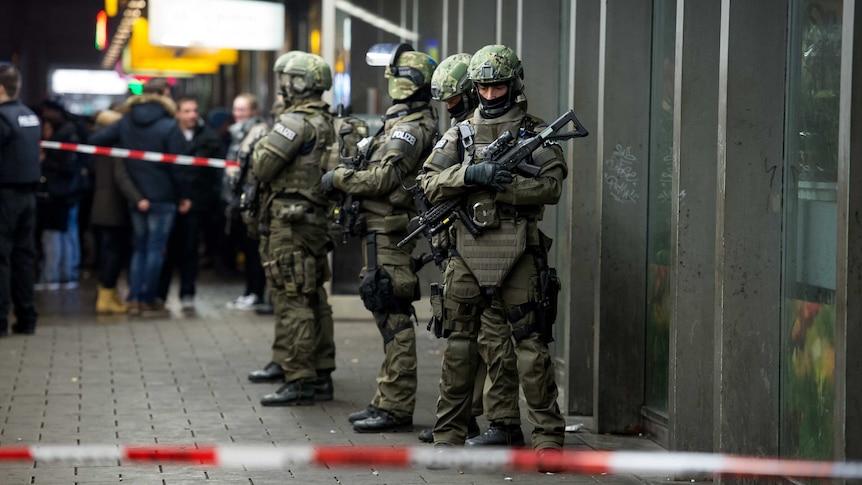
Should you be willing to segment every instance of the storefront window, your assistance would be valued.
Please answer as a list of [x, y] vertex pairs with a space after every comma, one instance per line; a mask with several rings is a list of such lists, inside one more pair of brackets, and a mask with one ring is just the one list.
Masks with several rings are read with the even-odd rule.
[[781, 408], [781, 452], [783, 456], [828, 459], [833, 457], [835, 381], [835, 305], [836, 267], [839, 84], [843, 0], [792, 0], [790, 10], [789, 53], [788, 60], [785, 180], [784, 188], [783, 317], [781, 362], [782, 384], [780, 392]]
[[654, 0], [653, 16], [650, 125], [648, 233], [647, 277], [646, 374], [646, 406], [666, 414], [668, 406], [668, 386], [670, 299], [670, 235], [672, 188], [673, 108], [676, 0]]

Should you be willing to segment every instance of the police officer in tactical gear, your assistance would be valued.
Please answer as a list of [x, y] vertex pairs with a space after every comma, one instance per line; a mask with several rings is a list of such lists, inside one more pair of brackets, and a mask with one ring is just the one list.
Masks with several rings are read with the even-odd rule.
[[[444, 103], [450, 116], [450, 124], [454, 125], [462, 121], [473, 112], [478, 105], [477, 95], [472, 81], [469, 77], [468, 72], [471, 55], [466, 53], [458, 53], [450, 56], [443, 60], [434, 71], [431, 84], [432, 98], [436, 101]], [[472, 411], [468, 427], [467, 438], [473, 438], [479, 435], [480, 430], [476, 417], [481, 416], [484, 410], [483, 399], [484, 384], [486, 375], [486, 369], [484, 361], [479, 359], [477, 367], [472, 404]], [[418, 436], [419, 440], [428, 443], [433, 442], [433, 428], [426, 428], [421, 430]], [[517, 395], [505, 397], [505, 401], [513, 400], [517, 407]], [[441, 244], [438, 237], [435, 244]]]
[[450, 116], [452, 124], [459, 123], [472, 113], [478, 104], [478, 98], [472, 81], [469, 77], [468, 72], [471, 55], [466, 53], [458, 53], [450, 56], [443, 60], [435, 70], [432, 80], [431, 90], [433, 99], [444, 103]]
[[[483, 230], [480, 236], [471, 235], [459, 220], [449, 233], [454, 249], [445, 270], [442, 313], [444, 328], [450, 332], [445, 348], [434, 432], [435, 446], [444, 447], [465, 443], [478, 351], [488, 366], [489, 388], [500, 395], [518, 395], [518, 373], [533, 425], [532, 446], [542, 453], [562, 448], [565, 424], [556, 401], [558, 393], [554, 378], [554, 367], [547, 345], [537, 331], [535, 305], [540, 256], [546, 256], [549, 241], [538, 229], [545, 205], [558, 203], [567, 169], [562, 151], [557, 144], [546, 144], [532, 153], [532, 163], [542, 167], [536, 177], [527, 177], [504, 170], [494, 163], [485, 163], [483, 149], [507, 129], [518, 138], [542, 131], [543, 121], [524, 112], [518, 97], [523, 91], [523, 71], [517, 55], [507, 46], [489, 45], [476, 52], [470, 61], [469, 72], [479, 94], [480, 108], [464, 122], [450, 129], [442, 138], [424, 164], [425, 175], [421, 180], [422, 187], [432, 204], [466, 195], [466, 207], [474, 223]], [[485, 443], [514, 441], [520, 433], [518, 416], [512, 415], [507, 419], [497, 418], [486, 433], [475, 439]], [[511, 352], [517, 355], [517, 369], [511, 365]], [[483, 336], [480, 332], [480, 327], [495, 329]], [[480, 338], [497, 340], [477, 343]]]
[[384, 126], [368, 149], [367, 164], [363, 169], [348, 168], [342, 165], [325, 175], [322, 180], [323, 190], [344, 192], [360, 200], [359, 215], [354, 233], [363, 238], [365, 265], [361, 272], [360, 294], [367, 309], [371, 311], [382, 336], [385, 356], [377, 377], [377, 390], [368, 407], [348, 417], [356, 432], [411, 431], [417, 384], [417, 367], [413, 301], [419, 298], [418, 280], [411, 255], [415, 242], [399, 248], [396, 243], [406, 236], [409, 221], [416, 213], [412, 198], [401, 182], [414, 180], [422, 161], [428, 155], [436, 137], [436, 119], [434, 110], [429, 103], [431, 98], [431, 78], [436, 64], [428, 55], [415, 51], [408, 44], [401, 44], [389, 55], [385, 76], [388, 80], [388, 91], [394, 103], [384, 114]]
[[282, 113], [268, 135], [255, 144], [252, 170], [260, 185], [260, 250], [275, 309], [276, 325], [272, 361], [279, 365], [285, 384], [275, 392], [261, 397], [263, 406], [281, 406], [304, 405], [334, 399], [331, 373], [335, 367], [332, 312], [323, 284], [331, 275], [326, 254], [333, 247], [329, 236], [328, 201], [320, 190], [320, 179], [324, 171], [324, 156], [335, 139], [328, 104], [321, 100], [322, 93], [332, 87], [331, 69], [321, 57], [307, 53], [295, 53], [284, 66], [282, 81], [287, 104], [291, 106]]
[[20, 72], [12, 65], [0, 65], [0, 175], [0, 225], [0, 338], [8, 335], [9, 327], [7, 322], [11, 297], [17, 322], [12, 327], [13, 333], [34, 334], [37, 317], [33, 297], [35, 278], [35, 249], [34, 236], [36, 221], [36, 201], [35, 190], [40, 178], [40, 149], [41, 127], [38, 117], [17, 99], [21, 81]]
[[[252, 382], [279, 382], [284, 380], [284, 373], [277, 357], [286, 354], [287, 349], [281, 347], [287, 337], [284, 333], [286, 327], [276, 323], [273, 344], [273, 360], [260, 369], [254, 370], [248, 374], [248, 379]], [[292, 106], [289, 100], [289, 83], [284, 70], [291, 58], [304, 53], [303, 51], [293, 50], [280, 55], [273, 64], [273, 71], [276, 76], [278, 89], [272, 112], [275, 122], [281, 114]], [[260, 212], [259, 208], [244, 207], [244, 220], [254, 234], [259, 234]], [[257, 184], [257, 180], [252, 182]]]

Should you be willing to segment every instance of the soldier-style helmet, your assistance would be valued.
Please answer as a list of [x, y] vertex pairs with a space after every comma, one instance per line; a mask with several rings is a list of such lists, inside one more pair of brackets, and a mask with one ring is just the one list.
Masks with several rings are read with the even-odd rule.
[[439, 101], [445, 101], [459, 94], [463, 95], [456, 106], [448, 110], [452, 117], [458, 119], [474, 109], [478, 103], [472, 81], [469, 79], [468, 71], [471, 55], [464, 53], [451, 55], [441, 62], [432, 75], [431, 90], [433, 99]]
[[524, 75], [522, 65], [514, 51], [505, 45], [489, 45], [482, 48], [473, 55], [469, 67], [469, 77], [475, 84], [491, 84], [506, 83], [509, 88], [508, 95], [494, 100], [489, 101], [479, 96], [479, 100], [481, 104], [483, 115], [490, 118], [497, 117], [508, 111], [517, 97], [523, 91], [523, 79]]
[[293, 50], [280, 55], [274, 63], [273, 68], [273, 72], [277, 74], [281, 74], [289, 60], [296, 55], [301, 53], [303, 51]]
[[407, 50], [399, 53], [387, 70], [385, 76], [388, 80], [388, 91], [393, 100], [400, 100], [408, 98], [424, 88], [430, 88], [431, 79], [436, 66], [435, 61], [428, 55], [419, 51]]
[[285, 87], [292, 97], [304, 98], [314, 93], [318, 94], [331, 88], [332, 84], [332, 74], [329, 66], [322, 57], [313, 54], [302, 52], [289, 59], [283, 70]]

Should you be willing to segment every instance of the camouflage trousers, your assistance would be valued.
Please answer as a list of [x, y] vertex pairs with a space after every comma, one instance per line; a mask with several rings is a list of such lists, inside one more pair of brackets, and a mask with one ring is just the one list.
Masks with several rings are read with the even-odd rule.
[[[395, 311], [371, 312], [384, 339], [384, 358], [376, 378], [377, 388], [370, 404], [384, 410], [398, 417], [412, 416], [415, 408], [417, 383], [417, 366], [415, 324], [413, 319], [411, 303], [418, 280], [412, 268], [411, 254], [415, 243], [399, 249], [396, 244], [404, 236], [400, 234], [390, 235], [379, 233], [376, 238], [378, 264], [391, 276], [394, 298], [402, 309]], [[363, 253], [366, 257], [365, 265], [360, 275], [360, 280], [367, 271], [367, 242], [363, 240]]]
[[331, 372], [335, 367], [334, 327], [332, 313], [323, 284], [331, 277], [326, 248], [321, 242], [327, 239], [327, 229], [305, 224], [274, 224], [270, 230], [270, 235], [261, 237], [260, 251], [272, 298], [276, 316], [274, 338], [272, 345], [272, 361], [280, 364], [285, 373], [285, 381], [316, 378], [318, 372]]
[[512, 337], [512, 329], [531, 324], [534, 317], [532, 313], [511, 324], [506, 317], [513, 308], [534, 299], [536, 291], [536, 271], [532, 256], [526, 255], [519, 258], [501, 286], [485, 295], [461, 257], [450, 257], [445, 276], [444, 303], [445, 311], [444, 320], [451, 330], [444, 352], [434, 435], [435, 441], [461, 445], [465, 442], [475, 386], [475, 374], [481, 358], [487, 365], [485, 404], [487, 419], [503, 424], [520, 424], [518, 404], [518, 383], [522, 386], [528, 409], [528, 419], [533, 424], [532, 443], [534, 448], [558, 448], [563, 445], [565, 422], [557, 403], [558, 393], [553, 362], [546, 344], [534, 333], [516, 343]]

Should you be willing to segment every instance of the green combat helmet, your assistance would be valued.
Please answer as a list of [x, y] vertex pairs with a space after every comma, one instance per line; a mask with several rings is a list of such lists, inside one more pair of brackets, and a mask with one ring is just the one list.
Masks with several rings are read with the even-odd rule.
[[[285, 67], [292, 58], [305, 52], [293, 50], [280, 55], [273, 64], [273, 72], [277, 74], [278, 96], [278, 100], [282, 101], [278, 112], [273, 111], [276, 116], [285, 109], [285, 106], [290, 104], [289, 95], [288, 95], [286, 86], [287, 82], [286, 77], [283, 73]], [[273, 110], [277, 109], [274, 105]]]
[[289, 59], [283, 70], [284, 78], [284, 87], [290, 98], [305, 98], [315, 94], [319, 95], [332, 87], [332, 75], [330, 67], [323, 58], [317, 55], [303, 52]]
[[524, 74], [522, 65], [519, 59], [512, 49], [504, 45], [488, 45], [477, 51], [472, 57], [469, 67], [469, 77], [475, 84], [493, 84], [506, 83], [509, 88], [507, 95], [493, 100], [486, 100], [480, 94], [479, 98], [483, 116], [487, 118], [495, 118], [507, 112], [512, 107], [517, 97], [523, 92], [523, 80]]
[[392, 65], [387, 70], [385, 76], [388, 80], [388, 93], [393, 100], [402, 100], [410, 97], [423, 88], [430, 87], [432, 75], [436, 66], [435, 61], [425, 53], [410, 50], [401, 53]]
[[274, 63], [273, 68], [273, 72], [280, 75], [291, 58], [299, 54], [303, 53], [302, 51], [292, 50], [280, 55]]
[[461, 95], [458, 103], [450, 108], [447, 102], [447, 109], [451, 117], [457, 121], [461, 120], [478, 105], [477, 96], [472, 82], [469, 77], [468, 72], [471, 55], [464, 53], [460, 53], [448, 57], [440, 63], [433, 73], [431, 85], [432, 98], [437, 101], [446, 102], [457, 95]]

